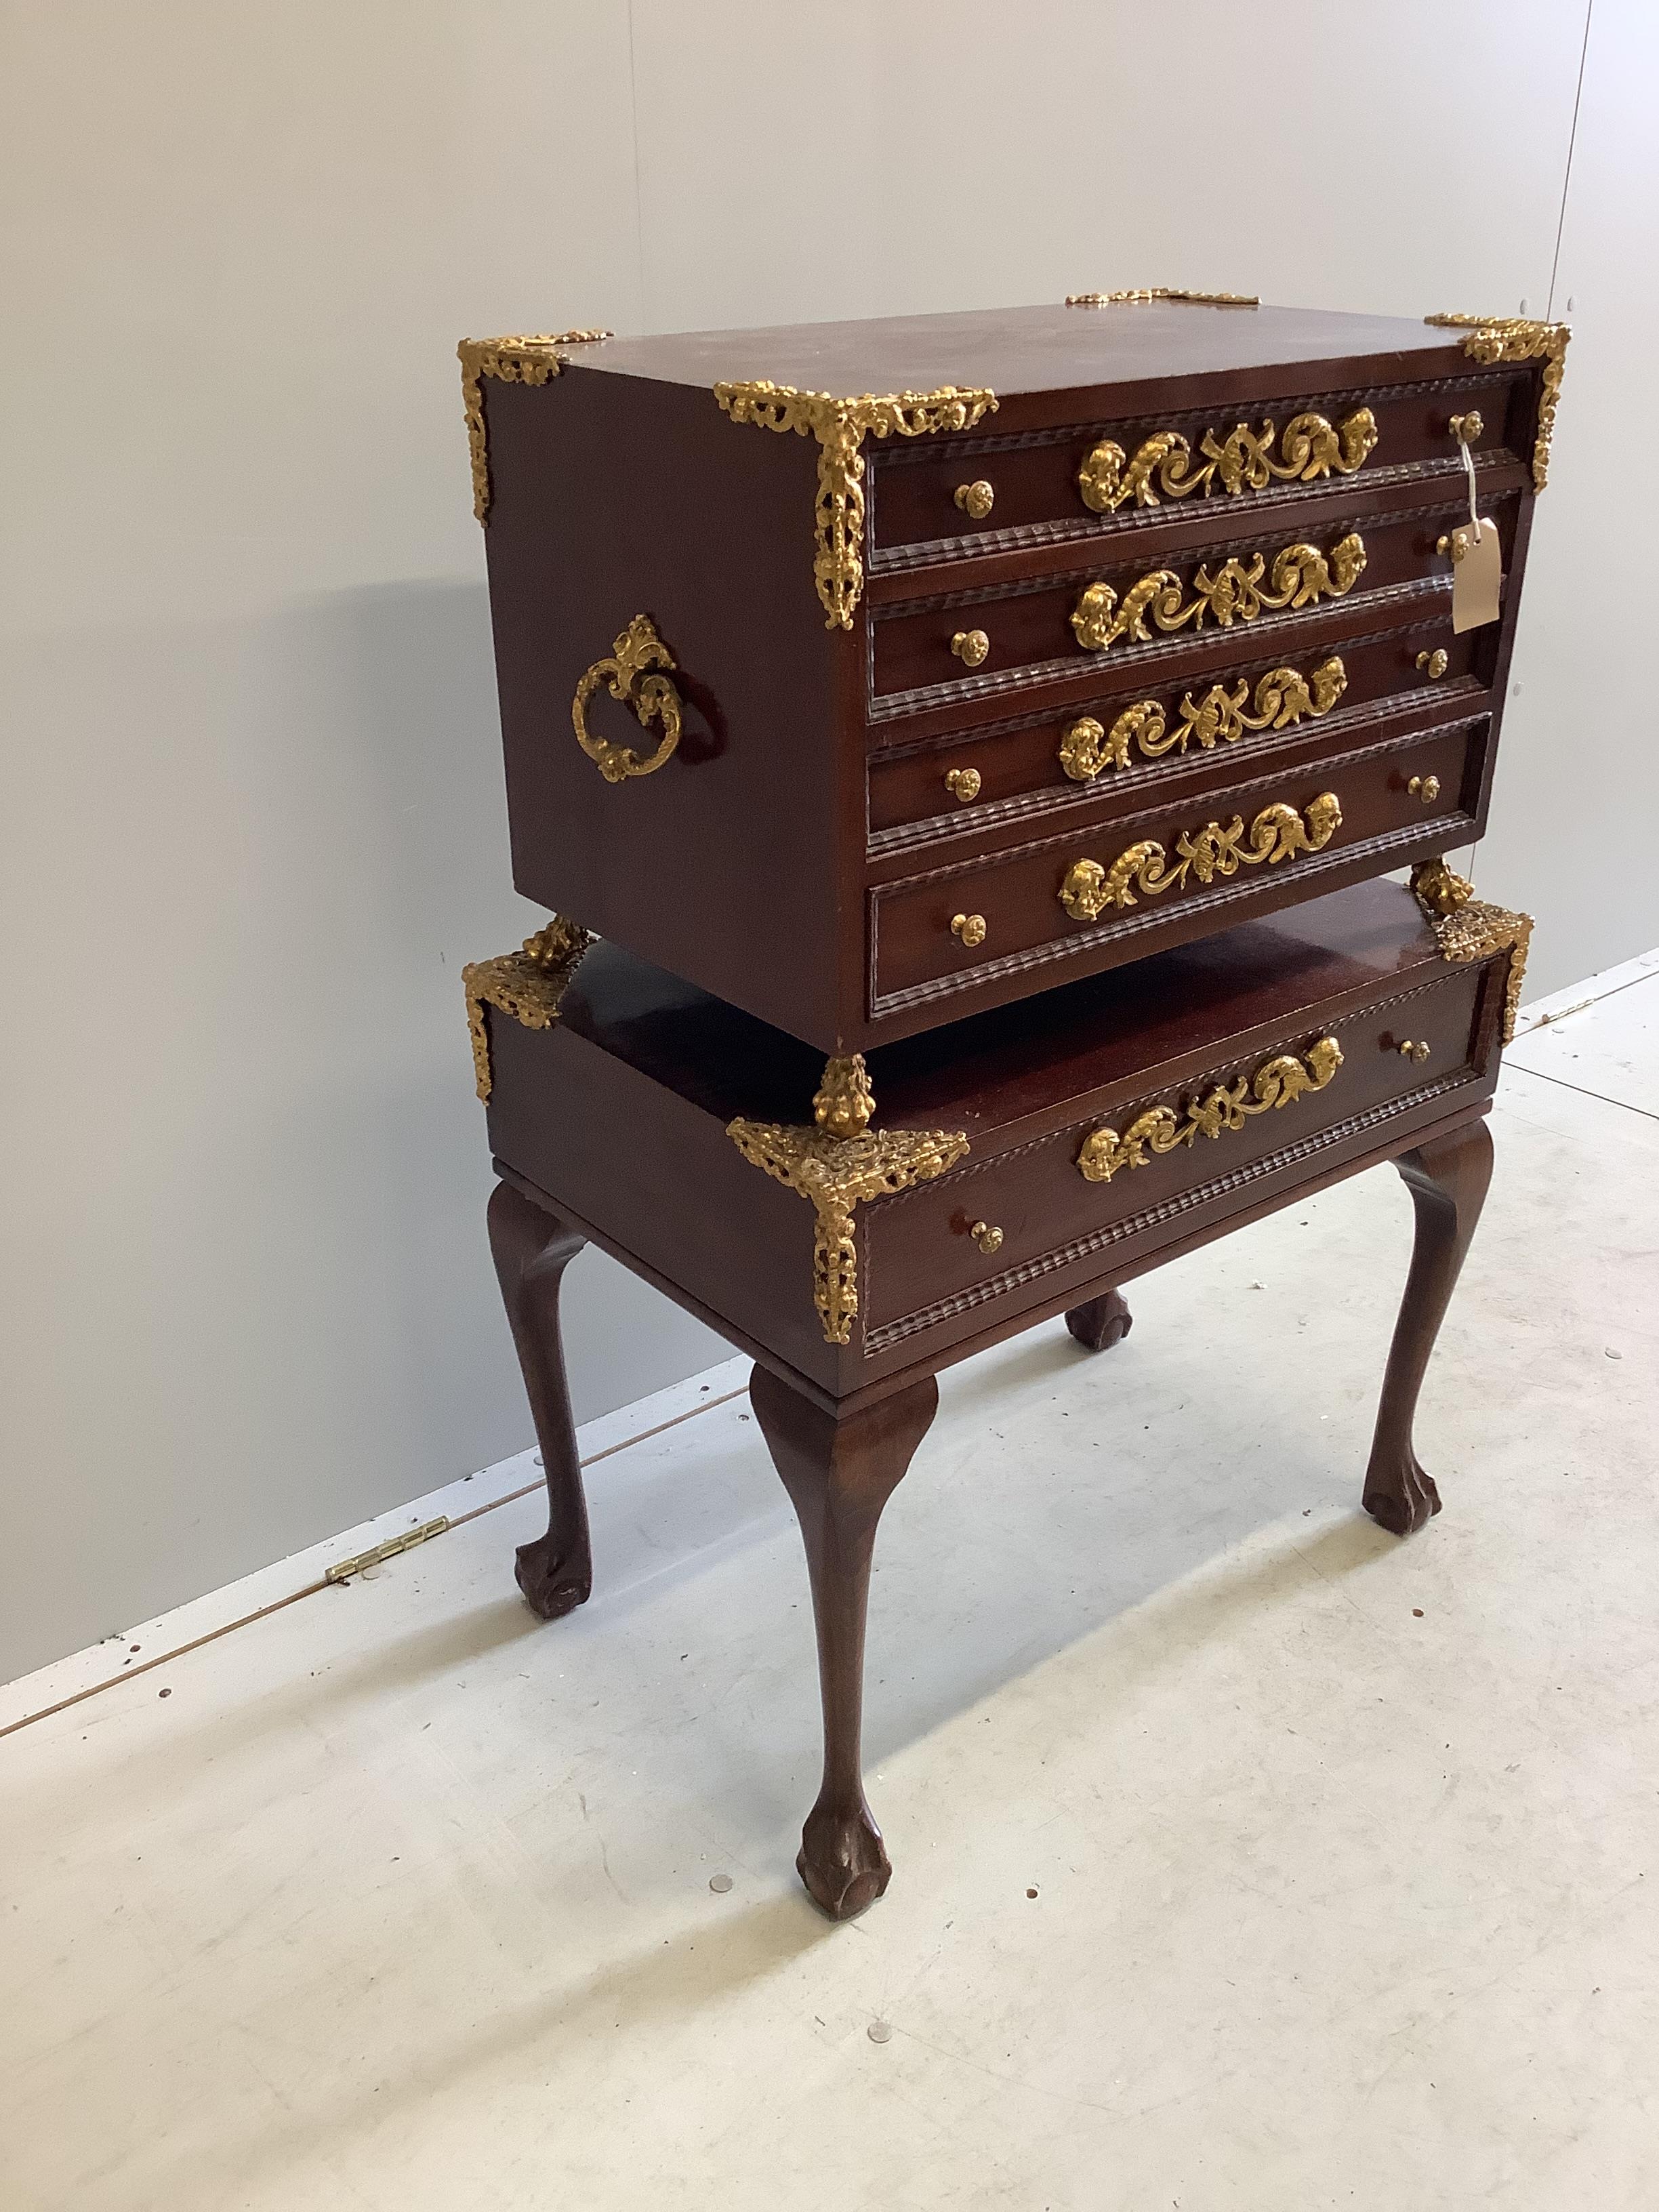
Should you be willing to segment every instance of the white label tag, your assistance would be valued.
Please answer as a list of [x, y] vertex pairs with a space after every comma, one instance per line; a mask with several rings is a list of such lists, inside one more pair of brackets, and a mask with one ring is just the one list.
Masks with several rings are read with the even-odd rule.
[[1455, 528], [1449, 534], [1451, 556], [1454, 563], [1453, 630], [1459, 634], [1498, 620], [1503, 579], [1499, 537], [1491, 519], [1484, 519]]

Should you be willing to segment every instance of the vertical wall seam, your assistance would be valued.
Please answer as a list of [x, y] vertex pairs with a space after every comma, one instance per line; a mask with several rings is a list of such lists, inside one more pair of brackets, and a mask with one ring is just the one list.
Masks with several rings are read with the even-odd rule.
[[635, 23], [635, 0], [627, 0], [629, 43], [630, 119], [632, 131], [635, 215], [636, 252], [636, 287], [641, 331], [649, 331], [653, 326], [647, 312], [646, 301], [642, 203]]
[[1569, 193], [1593, 11], [1594, 0], [1586, 0], [1586, 17], [1567, 155], [1562, 190], [1561, 203], [1545, 319], [1553, 319], [1555, 295]]

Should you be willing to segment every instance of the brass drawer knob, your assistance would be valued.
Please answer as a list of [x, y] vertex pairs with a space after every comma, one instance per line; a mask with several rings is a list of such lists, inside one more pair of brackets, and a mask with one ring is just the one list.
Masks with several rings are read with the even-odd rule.
[[987, 924], [982, 915], [957, 913], [952, 919], [950, 926], [952, 932], [965, 947], [972, 950], [984, 942], [987, 933]]
[[1419, 1065], [1429, 1057], [1431, 1048], [1427, 1042], [1407, 1039], [1401, 1042], [1397, 1048], [1400, 1054]]
[[990, 650], [990, 641], [985, 630], [976, 629], [969, 631], [958, 631], [951, 637], [951, 650], [968, 668], [978, 668], [987, 659]]
[[945, 786], [959, 804], [966, 804], [976, 799], [981, 789], [981, 771], [970, 767], [958, 767], [946, 770], [944, 778]]
[[1450, 416], [1449, 427], [1451, 436], [1460, 443], [1472, 446], [1478, 442], [1484, 432], [1483, 418], [1478, 410], [1470, 410], [1465, 413]]
[[1431, 774], [1426, 776], [1414, 775], [1410, 778], [1407, 787], [1408, 793], [1417, 798], [1425, 805], [1433, 804], [1440, 794], [1442, 787], [1437, 776]]
[[974, 520], [984, 520], [992, 511], [994, 501], [994, 488], [988, 480], [981, 479], [958, 486], [955, 490], [954, 501], [957, 507]]
[[1426, 674], [1431, 680], [1437, 680], [1445, 675], [1449, 664], [1449, 655], [1444, 648], [1420, 651], [1416, 657], [1416, 667]]
[[989, 1224], [982, 1220], [977, 1220], [970, 1225], [969, 1233], [981, 1253], [989, 1255], [998, 1252], [1004, 1241], [1004, 1232], [1000, 1227]]

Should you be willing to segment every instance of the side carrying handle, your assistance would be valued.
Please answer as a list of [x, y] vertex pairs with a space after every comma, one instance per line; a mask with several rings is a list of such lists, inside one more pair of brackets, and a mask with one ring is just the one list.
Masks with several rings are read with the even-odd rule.
[[[572, 721], [578, 743], [607, 781], [614, 784], [653, 772], [665, 763], [677, 749], [682, 732], [683, 703], [669, 674], [678, 665], [647, 614], [635, 616], [623, 633], [614, 641], [612, 653], [592, 663], [579, 680], [572, 703]], [[612, 697], [629, 707], [644, 729], [660, 723], [662, 734], [654, 751], [645, 757], [627, 746], [591, 735], [586, 725], [586, 705], [603, 684], [607, 685]]]

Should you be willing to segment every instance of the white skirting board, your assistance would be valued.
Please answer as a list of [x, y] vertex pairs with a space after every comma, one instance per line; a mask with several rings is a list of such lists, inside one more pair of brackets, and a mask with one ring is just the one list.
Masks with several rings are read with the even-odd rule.
[[[332, 1595], [324, 1581], [331, 1567], [440, 1517], [454, 1523], [505, 1503], [542, 1481], [539, 1455], [532, 1448], [457, 1480], [1, 1686], [0, 1734], [170, 1658], [301, 1596], [314, 1601]], [[586, 1467], [745, 1390], [750, 1362], [736, 1357], [585, 1424], [578, 1431], [579, 1449]]]

